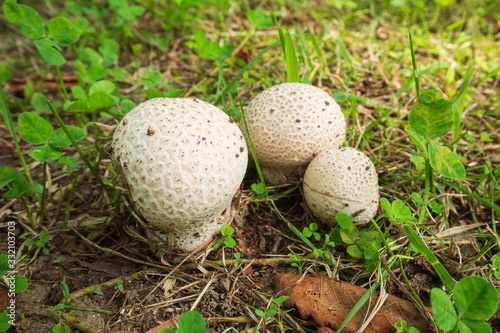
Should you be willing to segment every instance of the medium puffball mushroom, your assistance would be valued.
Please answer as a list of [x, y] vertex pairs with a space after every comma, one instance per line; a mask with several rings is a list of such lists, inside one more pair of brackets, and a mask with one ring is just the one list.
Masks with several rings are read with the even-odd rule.
[[355, 225], [361, 225], [367, 223], [377, 212], [379, 199], [378, 176], [374, 166], [370, 159], [363, 153], [353, 148], [344, 147], [339, 149], [330, 149], [323, 152], [313, 159], [307, 168], [304, 177], [304, 194], [305, 200], [312, 213], [322, 222], [330, 224], [336, 224], [335, 216], [340, 213], [344, 213], [350, 216]]
[[340, 107], [332, 97], [322, 90], [309, 84], [297, 83], [283, 83], [267, 89], [250, 101], [245, 110], [245, 116], [251, 140], [266, 181], [274, 183], [283, 182], [285, 176], [307, 164], [319, 153], [330, 148], [340, 147], [343, 143], [346, 131], [346, 122]]
[[120, 176], [129, 192], [130, 203], [135, 213], [143, 218], [147, 224], [148, 234], [163, 235], [162, 239], [167, 239], [167, 246], [184, 251], [192, 251], [207, 241], [215, 234], [219, 232], [222, 224], [219, 220], [219, 216], [231, 203], [233, 197], [240, 186], [246, 170], [248, 158], [244, 137], [232, 118], [216, 107], [200, 100], [183, 98], [156, 98], [141, 104], [128, 113], [117, 126], [111, 145], [111, 156], [115, 169]]

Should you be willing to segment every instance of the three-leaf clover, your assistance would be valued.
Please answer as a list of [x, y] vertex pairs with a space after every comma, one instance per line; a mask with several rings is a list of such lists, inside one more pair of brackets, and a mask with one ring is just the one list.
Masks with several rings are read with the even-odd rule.
[[37, 241], [31, 240], [33, 239], [28, 239], [25, 241], [25, 245], [29, 247], [32, 247], [36, 245], [36, 247], [41, 248], [43, 253], [46, 255], [50, 254], [49, 253], [49, 251], [46, 247], [46, 243], [50, 240], [51, 236], [46, 233], [46, 231], [42, 231], [39, 235], [39, 240]]
[[[37, 145], [28, 151], [28, 155], [40, 162], [46, 162], [57, 159], [62, 156], [62, 150], [59, 148], [64, 148], [72, 145], [71, 141], [66, 134], [64, 130], [60, 128], [55, 131], [54, 130], [51, 124], [40, 116], [29, 112], [25, 112], [19, 115], [19, 131], [22, 138], [32, 144]], [[69, 132], [76, 142], [77, 142], [85, 138], [86, 132], [81, 128], [69, 126], [66, 126]]]
[[45, 25], [41, 17], [36, 10], [26, 5], [18, 4], [16, 0], [5, 0], [3, 4], [3, 12], [8, 21], [16, 26], [22, 34], [29, 38], [34, 39], [34, 44], [45, 61], [50, 65], [54, 65], [58, 66], [63, 65], [66, 61], [60, 52], [62, 46], [67, 46], [77, 41], [82, 32], [65, 17], [61, 16], [52, 19]]
[[498, 303], [498, 293], [494, 286], [485, 279], [479, 276], [469, 276], [461, 279], [455, 286], [453, 293], [454, 306], [447, 294], [442, 290], [434, 287], [431, 292], [431, 301], [435, 319], [437, 324], [442, 330], [455, 332], [457, 329], [461, 332], [483, 333], [492, 332], [490, 325], [485, 320], [492, 316], [497, 311]]

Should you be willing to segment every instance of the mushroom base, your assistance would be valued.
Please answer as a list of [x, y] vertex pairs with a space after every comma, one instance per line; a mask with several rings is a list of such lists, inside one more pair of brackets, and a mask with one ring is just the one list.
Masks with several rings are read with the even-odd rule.
[[[176, 242], [174, 233], [166, 234], [165, 233], [147, 228], [145, 228], [146, 237], [150, 247], [158, 258], [164, 257], [167, 253], [172, 251], [177, 250], [185, 252], [191, 252], [198, 247], [191, 248], [191, 247], [188, 248], [179, 246]], [[214, 235], [205, 235], [201, 238], [186, 240], [190, 243], [196, 242], [206, 246], [212, 239]]]
[[231, 223], [229, 218], [230, 206], [228, 206], [220, 215], [208, 223], [204, 223], [204, 229], [209, 229], [209, 232], [193, 234], [187, 233], [183, 230], [172, 229], [168, 231], [154, 229], [143, 219], [132, 211], [132, 213], [143, 229], [148, 243], [150, 247], [157, 257], [161, 258], [169, 252], [174, 251], [191, 252], [204, 245], [208, 245], [212, 238], [220, 233], [222, 225]]
[[261, 169], [264, 179], [267, 183], [278, 184], [282, 184], [286, 182], [286, 176], [288, 176], [294, 173], [298, 170], [299, 166], [287, 167], [280, 167], [278, 168], [261, 165]]

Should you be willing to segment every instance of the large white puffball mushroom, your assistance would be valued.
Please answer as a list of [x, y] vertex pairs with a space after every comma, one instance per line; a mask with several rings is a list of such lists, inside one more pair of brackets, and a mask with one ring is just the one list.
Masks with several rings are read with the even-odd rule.
[[238, 127], [231, 118], [218, 108], [200, 100], [183, 98], [156, 98], [141, 104], [128, 113], [119, 123], [114, 134], [111, 146], [111, 156], [114, 166], [129, 192], [132, 209], [146, 221], [149, 230], [167, 236], [163, 238], [173, 240], [173, 249], [192, 251], [207, 241], [220, 230], [219, 216], [230, 204], [243, 179], [247, 167], [248, 155], [244, 138]]
[[369, 158], [361, 152], [353, 148], [343, 147], [344, 148], [326, 150], [313, 159], [307, 168], [304, 177], [304, 183], [303, 187], [305, 200], [312, 213], [321, 221], [332, 225], [336, 224], [335, 216], [340, 213], [349, 215], [355, 225], [362, 225], [368, 222], [377, 213], [379, 198], [378, 177], [375, 167]]
[[325, 150], [341, 146], [344, 140], [346, 131], [346, 124], [344, 116], [338, 103], [328, 94], [322, 90], [309, 84], [297, 83], [284, 83], [266, 89], [249, 102], [245, 110], [245, 115], [251, 140], [266, 181], [276, 184], [285, 181], [284, 177], [301, 167], [308, 164], [316, 155]]

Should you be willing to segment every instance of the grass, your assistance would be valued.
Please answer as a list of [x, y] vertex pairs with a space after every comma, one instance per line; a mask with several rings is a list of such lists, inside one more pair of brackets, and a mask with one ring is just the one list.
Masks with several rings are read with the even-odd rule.
[[[114, 247], [113, 233], [127, 241], [112, 251], [159, 265], [153, 255], [128, 245], [134, 231], [119, 226], [130, 224], [120, 196], [124, 189], [105, 152], [117, 122], [133, 107], [151, 96], [183, 96], [201, 98], [240, 120], [244, 103], [267, 87], [287, 81], [309, 82], [332, 94], [340, 102], [348, 123], [347, 145], [361, 150], [371, 158], [378, 171], [381, 196], [391, 202], [401, 200], [419, 223], [413, 227], [385, 214], [381, 207], [374, 228], [397, 241], [398, 246], [388, 249], [384, 241], [378, 254], [389, 252], [395, 258], [389, 265], [427, 307], [431, 297], [404, 272], [416, 267], [412, 259], [422, 258], [416, 253], [402, 247], [408, 238], [426, 257], [440, 261], [440, 276], [450, 274], [457, 280], [464, 275], [484, 276], [498, 289], [498, 280], [492, 277], [496, 269], [491, 261], [500, 249], [497, 225], [500, 212], [499, 160], [500, 136], [500, 83], [498, 10], [494, 0], [463, 0], [443, 8], [440, 1], [325, 1], [319, 6], [303, 0], [271, 1], [263, 3], [204, 1], [177, 2], [155, 1], [76, 1], [71, 2], [53, 1], [18, 1], [33, 8], [45, 24], [57, 16], [61, 18], [44, 27], [46, 35], [27, 30], [7, 13], [14, 2], [8, 0], [0, 19], [0, 83], [0, 99], [4, 124], [0, 124], [0, 157], [4, 165], [23, 172], [23, 181], [6, 183], [0, 194], [18, 198], [14, 204], [7, 198], [0, 199], [0, 231], [6, 221], [16, 221], [18, 270], [26, 273], [41, 251], [21, 246], [25, 239], [37, 240], [42, 230], [52, 236], [46, 247], [59, 254], [60, 250], [49, 245], [57, 235], [71, 234], [71, 222], [85, 213], [76, 208], [86, 206], [109, 218], [109, 225], [81, 230], [82, 234]], [[317, 221], [298, 204], [303, 200], [299, 191], [290, 191], [291, 185], [301, 185], [298, 177], [285, 187], [275, 186], [271, 198], [265, 188], [251, 186], [262, 181], [262, 175], [251, 166], [245, 178], [241, 204], [243, 232], [253, 223], [275, 236], [257, 236], [268, 241], [260, 251], [246, 253], [238, 246], [209, 251], [208, 263], [199, 266], [202, 273], [227, 274], [234, 284], [244, 275], [240, 268], [249, 264], [231, 259], [231, 267], [225, 266], [221, 251], [228, 251], [227, 258], [234, 258], [232, 251], [243, 252], [242, 259], [282, 256], [290, 263], [361, 284], [368, 282], [371, 273], [365, 259], [351, 256], [339, 235], [346, 230], [319, 225], [320, 240], [306, 237], [301, 230]], [[434, 174], [433, 182], [428, 183], [430, 171], [425, 155], [409, 140], [409, 114], [419, 94], [432, 88], [441, 91], [451, 104], [452, 129], [439, 142], [461, 157], [466, 171], [465, 179], [457, 181]], [[19, 140], [18, 117], [23, 111], [39, 114], [57, 128], [62, 127], [73, 145], [63, 149], [65, 160], [38, 161], [27, 154], [30, 143]], [[142, 307], [129, 316], [118, 315], [136, 330], [152, 329], [127, 320], [135, 316], [150, 315]], [[84, 129], [88, 136], [79, 144], [71, 137], [67, 124]], [[260, 301], [249, 297], [242, 306], [254, 315]], [[285, 41], [285, 53], [298, 57], [296, 62], [284, 56], [279, 40]], [[78, 75], [77, 85], [65, 87], [70, 75]], [[62, 47], [40, 46], [40, 40], [55, 42]], [[460, 228], [478, 224], [471, 233], [460, 232]], [[264, 263], [259, 278], [271, 273]], [[180, 268], [174, 271], [185, 279], [188, 271]], [[284, 31], [280, 32], [272, 22], [271, 13]], [[444, 231], [456, 236], [436, 239]], [[326, 235], [336, 243], [334, 247], [327, 245]], [[164, 313], [158, 320], [167, 321], [170, 314]], [[275, 249], [269, 242], [281, 238]], [[440, 286], [438, 280], [423, 289]], [[292, 266], [280, 266], [280, 270], [291, 271]], [[207, 292], [202, 287], [190, 293]], [[49, 107], [39, 102], [50, 99]], [[210, 280], [196, 278], [204, 285]], [[259, 188], [260, 197], [250, 188]], [[260, 328], [258, 318], [252, 327]], [[490, 325], [499, 325], [496, 317]], [[122, 313], [116, 304], [115, 313]]]

